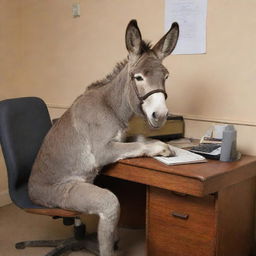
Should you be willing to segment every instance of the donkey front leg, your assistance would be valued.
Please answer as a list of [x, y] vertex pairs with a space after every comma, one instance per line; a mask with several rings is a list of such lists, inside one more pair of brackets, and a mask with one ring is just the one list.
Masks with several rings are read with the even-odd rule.
[[173, 151], [172, 152], [167, 144], [157, 140], [151, 140], [153, 141], [139, 142], [110, 142], [106, 147], [104, 151], [104, 155], [101, 160], [102, 164], [103, 165], [104, 165], [115, 162], [122, 159], [129, 158], [144, 156], [151, 156], [151, 157], [159, 155], [162, 156], [171, 156], [175, 155]]

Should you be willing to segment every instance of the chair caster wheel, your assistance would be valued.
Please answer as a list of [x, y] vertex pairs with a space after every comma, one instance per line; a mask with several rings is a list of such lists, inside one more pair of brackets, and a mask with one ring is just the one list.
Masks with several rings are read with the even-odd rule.
[[118, 242], [119, 244], [119, 240], [115, 242], [114, 245], [114, 251], [117, 251], [119, 249]]

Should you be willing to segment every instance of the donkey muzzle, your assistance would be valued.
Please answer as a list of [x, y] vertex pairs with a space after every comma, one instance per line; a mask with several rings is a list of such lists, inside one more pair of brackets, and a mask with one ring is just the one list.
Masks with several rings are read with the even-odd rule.
[[167, 119], [168, 111], [165, 112], [161, 111], [162, 112], [158, 111], [156, 111], [152, 113], [150, 117], [147, 117], [149, 125], [153, 128], [160, 128], [165, 124]]

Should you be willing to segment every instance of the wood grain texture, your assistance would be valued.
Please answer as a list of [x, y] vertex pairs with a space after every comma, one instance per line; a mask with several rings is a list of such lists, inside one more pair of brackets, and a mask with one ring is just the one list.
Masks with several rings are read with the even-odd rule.
[[[175, 166], [167, 166], [151, 158], [136, 158], [123, 160], [115, 164], [108, 166], [103, 170], [105, 175], [136, 182], [148, 185], [147, 202], [146, 227], [147, 241], [147, 256], [248, 256], [252, 249], [253, 242], [254, 214], [256, 163], [256, 157], [247, 156], [243, 156], [240, 161], [226, 163], [212, 160], [207, 163]], [[176, 196], [177, 192], [184, 193], [185, 196]], [[184, 218], [174, 217], [173, 213]]]
[[[215, 240], [216, 236], [215, 219], [215, 196], [207, 196], [203, 198], [199, 198], [190, 196], [178, 196], [169, 191], [156, 188], [150, 188], [148, 195], [148, 209], [147, 218], [148, 230], [147, 234], [148, 256], [164, 256], [168, 255], [177, 256], [215, 256]], [[183, 215], [188, 215], [188, 219], [183, 219], [172, 216], [173, 212]]]
[[110, 165], [104, 168], [103, 173], [108, 176], [115, 177], [121, 179], [132, 181], [148, 185], [162, 188], [170, 190], [174, 190], [180, 192], [198, 196], [203, 196], [203, 183], [199, 180], [195, 179], [163, 172], [156, 170], [133, 166], [120, 163]]
[[218, 198], [216, 203], [217, 225], [217, 256], [226, 256], [230, 255], [235, 256], [248, 256], [252, 251], [253, 244], [254, 240], [253, 238], [254, 230], [254, 222], [255, 214], [254, 216], [255, 202], [255, 177], [244, 181], [238, 184], [233, 185], [226, 188], [218, 193]]
[[122, 160], [117, 163], [108, 166], [103, 169], [104, 174], [122, 179], [133, 181], [166, 189], [173, 190], [197, 196], [204, 196], [218, 191], [230, 185], [238, 183], [246, 179], [253, 178], [256, 174], [256, 157], [252, 156], [243, 156], [241, 160], [234, 162], [222, 162], [214, 160], [210, 160], [206, 163], [171, 166], [168, 166], [152, 158], [135, 158]]
[[160, 162], [153, 158], [134, 158], [121, 160], [120, 163], [133, 166], [140, 167], [148, 169], [156, 170], [160, 172], [164, 172], [181, 176], [197, 179], [201, 181], [205, 181], [221, 175], [226, 174], [230, 172], [234, 172], [236, 169], [243, 168], [248, 165], [256, 163], [256, 156], [243, 156], [239, 161], [229, 162], [223, 162], [215, 160], [209, 160], [205, 163], [199, 163], [182, 165], [170, 166], [164, 164]]

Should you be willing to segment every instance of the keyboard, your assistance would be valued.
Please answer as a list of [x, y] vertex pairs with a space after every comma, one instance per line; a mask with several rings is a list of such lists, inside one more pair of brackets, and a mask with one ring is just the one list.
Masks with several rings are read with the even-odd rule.
[[206, 162], [207, 160], [202, 156], [186, 150], [182, 149], [169, 145], [170, 149], [175, 152], [175, 156], [169, 157], [158, 156], [154, 157], [156, 159], [161, 162], [162, 162], [167, 165], [177, 165], [184, 164], [197, 163]]
[[221, 151], [221, 146], [220, 144], [210, 143], [202, 143], [197, 146], [192, 147], [190, 150], [192, 152], [200, 154], [206, 157], [215, 159], [219, 159]]

